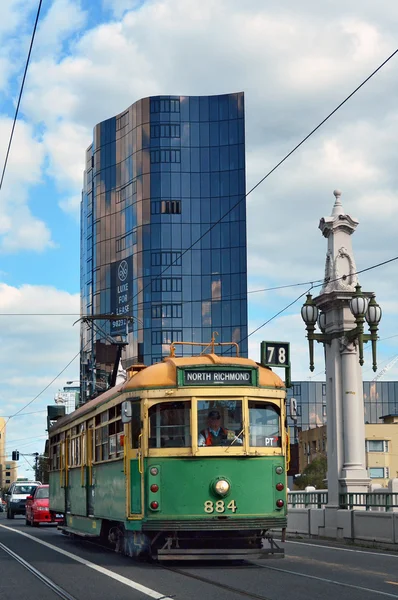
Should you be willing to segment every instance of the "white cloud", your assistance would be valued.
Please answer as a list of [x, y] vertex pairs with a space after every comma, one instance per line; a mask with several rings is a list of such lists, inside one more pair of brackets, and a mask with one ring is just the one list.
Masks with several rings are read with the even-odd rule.
[[[23, 121], [19, 119], [15, 128], [14, 135], [0, 197], [0, 207], [1, 211], [0, 224], [0, 252], [12, 252], [26, 250], [42, 251], [47, 248], [52, 246], [51, 234], [45, 222], [33, 215], [29, 206], [28, 190], [32, 186], [41, 182], [41, 170], [44, 158], [44, 152], [43, 145], [34, 137], [32, 127]], [[12, 125], [12, 120], [0, 117], [0, 155], [4, 161]]]
[[70, 123], [61, 121], [53, 126], [43, 137], [43, 142], [49, 157], [49, 165], [47, 171], [56, 181], [59, 185], [61, 189], [81, 189], [83, 182], [83, 172], [86, 149], [90, 143], [90, 131], [85, 127]]
[[62, 210], [66, 213], [71, 215], [80, 225], [80, 213], [81, 195], [77, 195], [69, 197], [60, 200], [59, 205]]
[[64, 50], [63, 45], [66, 39], [69, 45], [73, 40], [76, 34], [86, 23], [87, 15], [86, 11], [82, 11], [80, 0], [54, 0], [44, 17], [40, 19], [35, 44], [35, 56], [40, 55], [45, 55], [49, 53], [59, 52]]
[[[36, 399], [24, 412], [44, 411], [38, 414], [14, 417], [7, 425], [7, 440], [44, 436], [46, 426], [45, 413], [47, 405], [53, 403], [55, 392], [63, 387], [67, 380], [79, 378], [79, 362], [78, 357], [57, 380], [51, 384], [54, 378], [71, 360], [79, 351], [79, 327], [72, 324], [78, 318], [80, 301], [78, 294], [71, 294], [51, 287], [26, 285], [15, 287], [0, 283], [0, 314], [2, 334], [2, 343], [0, 349], [0, 371], [7, 375], [3, 380], [0, 398], [0, 414], [8, 416], [14, 414], [32, 400], [50, 384], [47, 390]], [[25, 452], [44, 451], [44, 437], [31, 441]], [[66, 313], [72, 316], [48, 316], [52, 313]], [[27, 466], [21, 459], [19, 475]], [[26, 316], [7, 316], [7, 313], [20, 313]], [[25, 313], [39, 314], [44, 316], [30, 316]], [[7, 452], [14, 448], [10, 448], [7, 442]]]
[[125, 12], [130, 10], [134, 10], [141, 6], [145, 0], [102, 0], [103, 7], [112, 11], [113, 15], [119, 19]]

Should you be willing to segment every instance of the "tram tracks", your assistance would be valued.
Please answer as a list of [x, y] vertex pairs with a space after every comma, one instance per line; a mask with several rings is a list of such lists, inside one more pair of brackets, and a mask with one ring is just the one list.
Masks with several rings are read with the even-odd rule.
[[13, 551], [2, 543], [0, 541], [0, 550], [2, 550], [6, 553], [31, 573], [35, 577], [42, 583], [59, 597], [63, 600], [78, 600], [50, 579]]
[[180, 569], [171, 567], [167, 567], [160, 564], [159, 567], [163, 569], [183, 576], [189, 578], [217, 587], [225, 591], [232, 592], [240, 595], [246, 598], [250, 598], [256, 600], [275, 600], [267, 596], [261, 595], [251, 592], [223, 583], [214, 581], [214, 579], [210, 579], [202, 576], [191, 573], [186, 572]]

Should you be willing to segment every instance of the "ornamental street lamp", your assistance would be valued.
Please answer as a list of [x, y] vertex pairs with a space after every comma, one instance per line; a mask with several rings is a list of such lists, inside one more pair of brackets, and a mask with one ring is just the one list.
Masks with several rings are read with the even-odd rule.
[[[324, 347], [327, 420], [326, 424], [328, 445], [327, 459], [328, 501], [325, 517], [325, 531], [337, 535], [338, 527], [336, 513], [346, 493], [367, 493], [370, 481], [366, 465], [363, 390], [362, 372], [364, 343], [372, 341], [373, 371], [377, 371], [376, 346], [378, 326], [382, 313], [372, 292], [363, 293], [358, 282], [351, 237], [360, 222], [345, 212], [341, 202], [341, 191], [334, 190], [335, 201], [331, 215], [321, 218], [319, 227], [327, 241], [324, 282], [319, 295], [313, 299], [310, 293], [300, 313], [306, 325], [309, 346], [310, 370], [314, 372], [314, 341], [322, 343]], [[365, 319], [369, 327], [369, 333], [364, 331]]]
[[[319, 311], [311, 295], [307, 294], [307, 299], [301, 310], [301, 315], [306, 325], [307, 333], [309, 344], [310, 370], [314, 372], [314, 341], [326, 344], [330, 344], [332, 340], [344, 336], [348, 342], [352, 342], [358, 345], [359, 355], [359, 363], [362, 367], [364, 363], [363, 354], [363, 344], [372, 341], [372, 365], [373, 371], [377, 371], [376, 348], [378, 325], [382, 315], [381, 307], [376, 302], [374, 293], [363, 293], [359, 284], [356, 284], [355, 293], [350, 300], [349, 305], [351, 312], [355, 318], [356, 327], [350, 330], [336, 331], [332, 333], [326, 333], [326, 313]], [[364, 324], [365, 318], [369, 326], [370, 334], [364, 334]], [[322, 333], [315, 333], [317, 320], [320, 329]]]

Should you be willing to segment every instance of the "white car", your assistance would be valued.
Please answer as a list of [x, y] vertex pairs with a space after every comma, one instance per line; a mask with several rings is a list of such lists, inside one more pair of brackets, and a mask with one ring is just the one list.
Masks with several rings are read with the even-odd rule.
[[10, 487], [6, 495], [7, 508], [7, 519], [13, 519], [16, 514], [25, 515], [26, 496], [32, 495], [38, 485], [41, 485], [41, 482], [35, 481], [30, 482], [28, 481], [15, 481]]

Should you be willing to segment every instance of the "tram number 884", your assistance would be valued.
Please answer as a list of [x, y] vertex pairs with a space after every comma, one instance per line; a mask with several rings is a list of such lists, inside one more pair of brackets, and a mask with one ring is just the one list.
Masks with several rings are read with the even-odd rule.
[[233, 513], [235, 513], [237, 509], [236, 503], [232, 499], [226, 506], [224, 500], [219, 500], [215, 502], [209, 500], [204, 502], [204, 512], [209, 513], [217, 512], [218, 513], [224, 513], [225, 510], [229, 510]]

